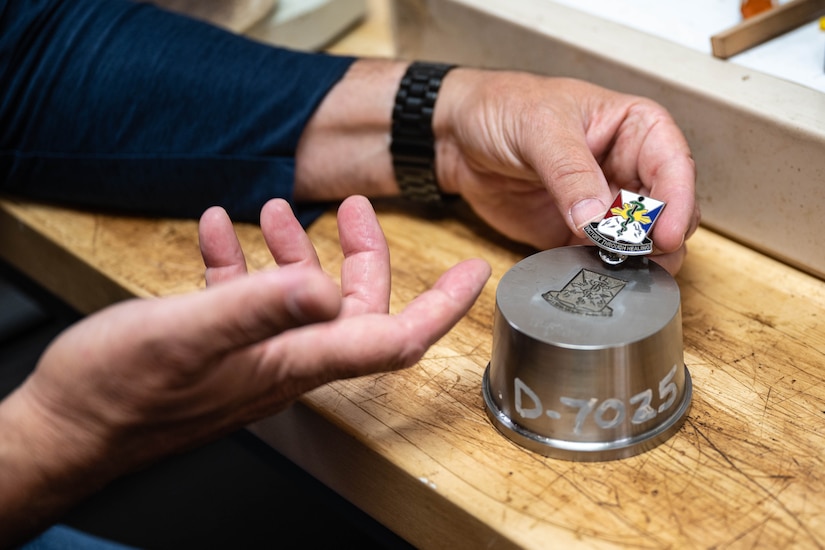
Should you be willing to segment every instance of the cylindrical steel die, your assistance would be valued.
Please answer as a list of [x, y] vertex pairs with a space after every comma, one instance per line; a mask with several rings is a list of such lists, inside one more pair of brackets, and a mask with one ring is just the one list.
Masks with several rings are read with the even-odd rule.
[[690, 376], [684, 364], [679, 289], [674, 279], [656, 263], [645, 258], [631, 258], [616, 267], [603, 264], [595, 247], [554, 248], [525, 258], [504, 275], [497, 289], [492, 358], [483, 379], [483, 393], [490, 419], [503, 434], [519, 444], [547, 456], [581, 461], [608, 460], [636, 455], [661, 443], [679, 428], [690, 405], [692, 390]]

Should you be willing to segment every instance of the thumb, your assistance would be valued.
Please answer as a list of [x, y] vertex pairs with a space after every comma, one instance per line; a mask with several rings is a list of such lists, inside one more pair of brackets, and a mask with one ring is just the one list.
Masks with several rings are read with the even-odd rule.
[[162, 330], [177, 337], [184, 350], [207, 357], [251, 345], [295, 327], [331, 320], [337, 316], [341, 307], [340, 291], [335, 283], [320, 270], [296, 265], [259, 273], [229, 281], [203, 291], [178, 297], [158, 300], [156, 304], [162, 311]]
[[[568, 226], [573, 233], [579, 236], [584, 236], [582, 228], [589, 223], [601, 219], [606, 211], [611, 200], [608, 183], [600, 166], [587, 146], [584, 134], [567, 132], [553, 137], [553, 145], [549, 147], [545, 146], [529, 160], [548, 191], [554, 199]], [[566, 126], [571, 129], [577, 127], [571, 123]], [[546, 140], [538, 140], [534, 143], [546, 143]]]

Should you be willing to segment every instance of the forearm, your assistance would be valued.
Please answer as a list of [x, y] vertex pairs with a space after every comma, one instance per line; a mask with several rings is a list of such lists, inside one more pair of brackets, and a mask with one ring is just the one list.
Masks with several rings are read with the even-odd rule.
[[330, 90], [309, 122], [301, 138], [296, 155], [295, 200], [302, 201], [335, 200], [354, 194], [361, 194], [373, 197], [398, 195], [398, 189], [394, 178], [389, 146], [393, 105], [399, 84], [408, 64], [400, 61], [364, 59], [355, 62], [341, 80]]

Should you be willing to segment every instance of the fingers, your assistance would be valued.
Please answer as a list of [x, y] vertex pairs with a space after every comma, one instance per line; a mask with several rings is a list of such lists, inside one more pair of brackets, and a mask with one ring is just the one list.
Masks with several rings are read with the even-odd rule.
[[427, 349], [451, 329], [468, 311], [477, 298], [490, 274], [490, 266], [481, 259], [463, 261], [446, 272], [431, 289], [421, 294], [398, 315], [369, 314], [338, 319], [332, 323], [310, 326], [296, 330], [277, 342], [273, 341], [267, 357], [271, 363], [285, 369], [289, 377], [296, 385], [293, 392], [302, 393], [331, 380], [358, 376], [408, 367], [420, 359]]
[[[386, 312], [388, 308], [391, 278], [387, 243], [370, 203], [365, 197], [353, 196], [343, 201], [338, 212], [339, 236], [344, 257], [341, 272], [341, 288], [345, 301], [345, 315], [351, 315], [372, 312]], [[291, 265], [307, 265], [320, 269], [320, 263], [311, 241], [293, 215], [288, 202], [276, 198], [265, 205], [261, 215], [261, 227], [268, 246], [275, 260], [280, 266]]]
[[339, 238], [344, 256], [341, 274], [341, 284], [345, 302], [345, 316], [370, 312], [377, 313], [384, 313], [388, 311], [391, 282], [389, 250], [383, 233], [370, 203], [365, 197], [353, 196], [345, 200], [339, 208], [338, 215]]
[[656, 250], [667, 253], [674, 253], [684, 246], [685, 241], [691, 236], [698, 226], [700, 218], [700, 212], [691, 188], [689, 192], [686, 188], [661, 185], [651, 190], [650, 194], [667, 203], [667, 205], [653, 229], [651, 237], [655, 245]]
[[479, 295], [491, 273], [490, 265], [482, 259], [470, 259], [462, 262], [443, 274], [431, 289], [414, 299], [397, 317], [407, 332], [418, 339], [421, 345], [420, 354], [412, 354], [403, 365], [408, 366], [419, 359], [421, 355], [467, 313]]
[[[345, 303], [347, 316], [368, 313], [386, 313], [388, 309], [391, 277], [387, 244], [371, 205], [365, 197], [353, 196], [344, 201], [339, 210], [339, 232], [344, 259], [341, 275], [341, 292], [330, 302], [335, 304], [335, 315]], [[291, 272], [286, 272], [282, 284], [274, 289], [274, 294], [250, 300], [246, 335], [254, 339], [265, 337], [304, 323], [327, 319], [320, 296], [312, 297], [308, 285], [291, 294], [282, 286], [292, 280]], [[295, 217], [288, 203], [281, 199], [274, 199], [265, 204], [261, 214], [261, 227], [266, 242], [276, 262], [284, 269], [288, 267], [322, 275], [320, 263], [312, 243]], [[207, 268], [207, 285], [235, 278], [246, 271], [241, 248], [226, 212], [220, 208], [212, 208], [203, 215], [200, 227], [202, 249]], [[312, 298], [304, 305], [309, 309], [303, 317], [293, 310], [293, 319], [286, 319], [284, 310], [271, 306], [269, 298], [288, 305], [294, 300], [300, 300], [302, 296]], [[245, 294], [230, 298], [235, 306], [243, 304]], [[234, 336], [228, 335], [217, 342], [232, 341], [242, 345]], [[270, 304], [266, 311], [259, 311], [263, 303]], [[325, 286], [334, 285], [327, 279]], [[236, 325], [229, 324], [227, 330]]]
[[[699, 215], [695, 203], [695, 166], [684, 136], [666, 110], [654, 102], [630, 96], [609, 93], [608, 99], [593, 103], [598, 109], [583, 115], [588, 125], [587, 135], [580, 136], [573, 132], [561, 144], [569, 153], [562, 155], [561, 151], [544, 165], [550, 182], [548, 187], [558, 204], [561, 212], [568, 212], [568, 224], [576, 235], [581, 235], [581, 228], [589, 222], [601, 219], [613, 197], [608, 182], [616, 188], [636, 190], [668, 204], [652, 233], [657, 249], [665, 253], [675, 253], [698, 225]], [[569, 120], [565, 127], [576, 128], [576, 120]], [[681, 259], [673, 259], [672, 265], [681, 264]], [[602, 162], [602, 167], [597, 164], [594, 152]]]
[[212, 207], [204, 212], [199, 222], [199, 239], [201, 254], [206, 267], [205, 275], [207, 286], [235, 278], [247, 273], [245, 258], [231, 222], [225, 210], [219, 207]]
[[583, 227], [593, 221], [601, 219], [612, 200], [608, 182], [590, 146], [587, 133], [590, 114], [584, 108], [587, 102], [580, 96], [589, 90], [581, 91], [577, 82], [560, 79], [557, 85], [561, 88], [558, 94], [559, 104], [553, 107], [538, 105], [531, 109], [537, 116], [524, 121], [524, 133], [519, 140], [526, 160], [533, 168], [554, 200], [570, 232], [580, 237], [584, 236]]
[[262, 209], [260, 219], [262, 232], [266, 243], [276, 263], [281, 267], [293, 264], [298, 264], [307, 266], [320, 267], [320, 263], [312, 243], [302, 227], [295, 217], [288, 202], [282, 199], [273, 199], [266, 203]]
[[695, 182], [696, 174], [695, 165], [687, 142], [682, 133], [670, 116], [660, 106], [653, 104], [642, 104], [648, 112], [648, 129], [640, 145], [638, 160], [638, 169], [639, 177], [651, 196], [668, 204], [654, 227], [653, 236], [657, 249], [670, 253], [678, 250], [698, 226], [700, 215], [695, 199]]

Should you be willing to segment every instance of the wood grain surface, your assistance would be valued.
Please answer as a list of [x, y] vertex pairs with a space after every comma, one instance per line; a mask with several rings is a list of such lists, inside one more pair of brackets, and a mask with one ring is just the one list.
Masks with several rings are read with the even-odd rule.
[[[676, 280], [681, 288], [685, 360], [694, 382], [693, 404], [683, 428], [664, 444], [640, 456], [613, 462], [579, 463], [550, 459], [522, 449], [499, 434], [485, 417], [480, 380], [491, 354], [495, 288], [503, 273], [532, 251], [500, 238], [476, 220], [460, 202], [441, 217], [428, 216], [391, 200], [375, 203], [390, 245], [393, 264], [392, 311], [397, 311], [436, 280], [445, 269], [466, 257], [483, 257], [493, 266], [493, 276], [472, 311], [415, 366], [404, 371], [336, 382], [309, 393], [285, 413], [253, 425], [250, 430], [420, 548], [615, 548], [824, 548], [825, 535], [825, 283], [702, 228], [690, 241], [688, 259]], [[156, 220], [68, 210], [7, 199], [0, 202], [0, 254], [87, 313], [126, 298], [160, 296], [202, 288], [203, 278], [195, 221]], [[308, 231], [327, 270], [335, 277], [342, 264], [334, 212], [327, 212]], [[275, 268], [255, 225], [238, 225], [251, 270]]]
[[[494, 430], [486, 417], [481, 396], [481, 378], [491, 352], [495, 288], [500, 277], [526, 252], [489, 238], [479, 226], [452, 218], [435, 223], [398, 212], [382, 212], [381, 221], [391, 244], [394, 266], [393, 308], [397, 309], [436, 280], [437, 275], [462, 257], [482, 256], [492, 263], [495, 274], [472, 311], [413, 368], [403, 372], [335, 383], [311, 393], [289, 419], [270, 419], [254, 430], [418, 546], [503, 547], [559, 547], [728, 548], [821, 548], [825, 542], [825, 459], [825, 329], [825, 284], [703, 229], [691, 241], [689, 258], [677, 279], [682, 293], [685, 359], [694, 381], [693, 405], [683, 428], [665, 444], [639, 456], [615, 462], [578, 463], [549, 459], [519, 448]], [[317, 420], [307, 420], [314, 412], [351, 438], [340, 441], [328, 434], [318, 441], [296, 426], [322, 430]], [[334, 240], [334, 221], [330, 215], [313, 227], [312, 236], [323, 248]], [[324, 255], [329, 266], [339, 265], [336, 258]], [[421, 517], [420, 522], [402, 521], [404, 517]], [[385, 480], [376, 486], [376, 471]], [[351, 464], [340, 457], [353, 455]]]
[[710, 37], [713, 56], [722, 59], [726, 59], [776, 37], [791, 31], [806, 23], [813, 21], [825, 13], [825, 0], [791, 0], [752, 17], [744, 20], [739, 24]]
[[[464, 547], [545, 547], [547, 542], [586, 547], [821, 548], [825, 543], [825, 353], [825, 283], [703, 229], [689, 243], [691, 253], [677, 278], [682, 294], [685, 359], [694, 381], [693, 404], [684, 427], [665, 444], [639, 456], [615, 462], [579, 463], [548, 459], [518, 447], [496, 431], [486, 418], [480, 393], [482, 373], [491, 355], [495, 289], [501, 275], [531, 251], [495, 236], [459, 204], [443, 218], [429, 219], [389, 201], [375, 204], [391, 247], [393, 266], [392, 311], [397, 311], [436, 280], [440, 273], [464, 257], [483, 257], [493, 265], [493, 276], [472, 311], [414, 367], [405, 371], [337, 382], [310, 393], [290, 411], [252, 427], [254, 432], [420, 548], [455, 544]], [[25, 247], [12, 260], [23, 267], [36, 257], [36, 276], [59, 274], [56, 291], [67, 296], [92, 271], [91, 291], [103, 281], [131, 296], [164, 295], [198, 289], [203, 283], [194, 222], [116, 217], [6, 201], [2, 205], [2, 253], [6, 258], [16, 237], [7, 230], [12, 217], [19, 233], [32, 232], [67, 255], [43, 254], [43, 245]], [[335, 277], [341, 262], [334, 212], [328, 212], [308, 231], [327, 270]], [[255, 225], [237, 226], [252, 269], [274, 268]]]

